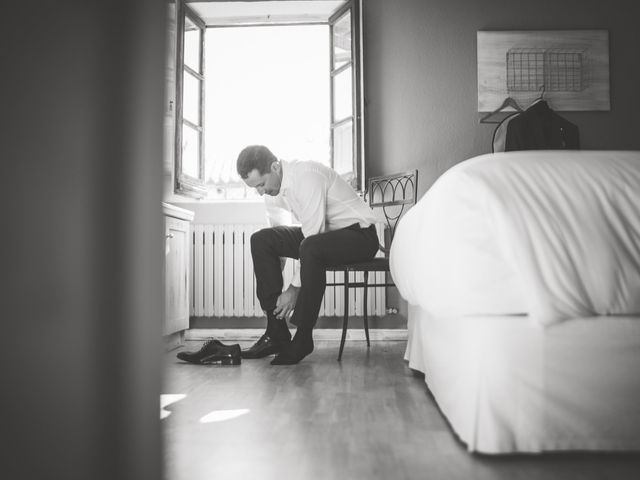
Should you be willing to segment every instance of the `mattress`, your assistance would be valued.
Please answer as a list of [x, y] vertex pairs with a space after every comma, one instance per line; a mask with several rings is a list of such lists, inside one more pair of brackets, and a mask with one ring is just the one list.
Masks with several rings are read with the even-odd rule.
[[531, 320], [543, 325], [551, 325], [571, 318], [604, 315], [640, 315], [640, 152], [596, 151], [526, 151], [484, 155], [461, 162], [444, 173], [398, 224], [390, 254], [390, 269], [399, 291], [406, 300], [438, 316], [528, 314]]
[[516, 452], [537, 452], [563, 450], [640, 450], [640, 316], [600, 316], [571, 319], [548, 327], [542, 327], [523, 315], [435, 317], [417, 305], [409, 305], [409, 335], [405, 358], [410, 368], [425, 373], [425, 381], [452, 428], [469, 451], [492, 454]]

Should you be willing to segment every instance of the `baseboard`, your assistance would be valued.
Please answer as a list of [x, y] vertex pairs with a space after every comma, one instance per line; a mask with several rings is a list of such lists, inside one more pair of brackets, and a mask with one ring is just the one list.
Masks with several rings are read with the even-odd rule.
[[[264, 329], [222, 329], [209, 328], [205, 329], [190, 329], [185, 331], [185, 341], [202, 341], [213, 337], [223, 341], [249, 341], [256, 340], [264, 333]], [[407, 341], [407, 329], [369, 329], [370, 341]], [[314, 340], [323, 341], [340, 341], [342, 333], [342, 329], [316, 329], [313, 334]], [[347, 330], [347, 341], [365, 341], [366, 339], [364, 330], [360, 329]], [[292, 330], [293, 335], [296, 330]]]
[[[264, 316], [252, 317], [197, 317], [191, 316], [189, 324], [190, 328], [195, 329], [257, 329], [264, 328], [266, 322]], [[379, 329], [394, 329], [398, 328], [403, 329], [407, 329], [407, 320], [402, 314], [388, 314], [383, 316], [370, 316], [368, 320], [370, 330]], [[329, 329], [342, 329], [343, 317], [329, 317], [319, 316], [314, 330]], [[354, 330], [363, 329], [363, 317], [354, 315], [349, 317], [349, 326]]]

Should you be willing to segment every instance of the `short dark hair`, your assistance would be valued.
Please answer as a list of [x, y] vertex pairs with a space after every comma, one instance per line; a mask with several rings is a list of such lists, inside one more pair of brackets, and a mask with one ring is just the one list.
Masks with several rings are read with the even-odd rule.
[[244, 148], [240, 153], [237, 160], [237, 171], [242, 179], [246, 179], [251, 171], [257, 169], [262, 176], [270, 171], [271, 164], [278, 160], [276, 156], [265, 146], [261, 145], [251, 145]]

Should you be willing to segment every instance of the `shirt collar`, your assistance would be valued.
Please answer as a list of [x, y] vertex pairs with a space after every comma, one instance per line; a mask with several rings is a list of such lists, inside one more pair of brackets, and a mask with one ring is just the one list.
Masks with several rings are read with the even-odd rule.
[[278, 194], [282, 194], [290, 188], [291, 180], [290, 163], [284, 160], [280, 160], [282, 173], [282, 177], [280, 189], [280, 193]]

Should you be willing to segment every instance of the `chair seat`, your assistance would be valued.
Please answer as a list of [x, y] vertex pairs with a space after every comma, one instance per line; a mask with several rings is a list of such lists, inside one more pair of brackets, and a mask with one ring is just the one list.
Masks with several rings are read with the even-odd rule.
[[331, 266], [326, 268], [327, 271], [375, 271], [380, 272], [389, 271], [389, 259], [385, 257], [377, 257], [367, 261]]

